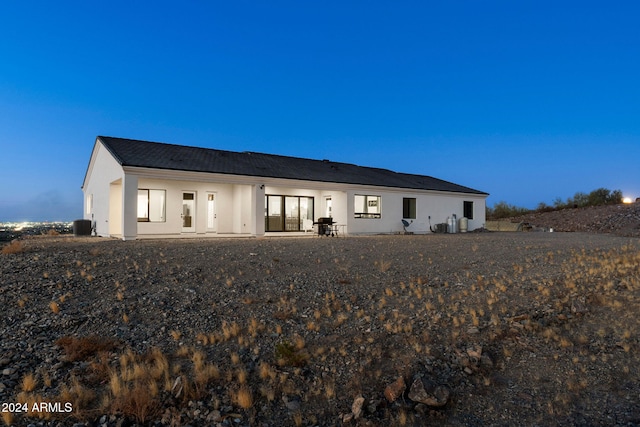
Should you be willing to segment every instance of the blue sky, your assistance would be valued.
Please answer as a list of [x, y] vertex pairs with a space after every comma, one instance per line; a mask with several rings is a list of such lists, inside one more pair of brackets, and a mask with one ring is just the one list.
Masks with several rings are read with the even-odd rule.
[[501, 201], [530, 208], [601, 187], [622, 190], [625, 195], [640, 198], [640, 3], [629, 1], [600, 2], [574, 1], [270, 1], [38, 2], [26, 1], [2, 3], [0, 18], [0, 220], [72, 220], [82, 217], [81, 185], [96, 135], [105, 135], [242, 151], [253, 151], [339, 161], [433, 176], [490, 193], [488, 205]]

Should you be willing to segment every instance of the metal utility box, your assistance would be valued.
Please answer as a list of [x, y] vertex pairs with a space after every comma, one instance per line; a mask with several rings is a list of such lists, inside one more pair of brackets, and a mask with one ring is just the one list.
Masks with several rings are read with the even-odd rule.
[[91, 220], [80, 219], [82, 220], [75, 220], [73, 223], [73, 232], [74, 236], [90, 236], [92, 231]]

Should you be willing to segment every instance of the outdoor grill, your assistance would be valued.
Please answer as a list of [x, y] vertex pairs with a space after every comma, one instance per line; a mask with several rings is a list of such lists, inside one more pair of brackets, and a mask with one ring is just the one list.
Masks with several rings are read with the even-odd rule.
[[317, 224], [318, 228], [318, 235], [322, 236], [324, 235], [328, 236], [329, 235], [333, 235], [333, 230], [332, 226], [334, 225], [334, 222], [332, 217], [320, 217], [315, 224]]

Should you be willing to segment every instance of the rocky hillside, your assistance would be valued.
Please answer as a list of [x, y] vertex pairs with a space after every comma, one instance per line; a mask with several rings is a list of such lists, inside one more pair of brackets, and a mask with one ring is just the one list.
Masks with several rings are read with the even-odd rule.
[[640, 237], [640, 203], [625, 205], [602, 206], [570, 209], [565, 209], [557, 211], [540, 213], [532, 213], [517, 217], [511, 218], [511, 222], [521, 222], [528, 223], [535, 228], [547, 229], [552, 228], [556, 231], [564, 231], [569, 232], [573, 231], [601, 233], [609, 233], [622, 236]]

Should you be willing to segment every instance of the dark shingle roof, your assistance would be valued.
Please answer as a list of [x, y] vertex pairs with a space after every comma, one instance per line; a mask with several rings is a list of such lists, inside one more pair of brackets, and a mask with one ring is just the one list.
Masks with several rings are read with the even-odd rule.
[[111, 137], [99, 136], [98, 138], [114, 157], [123, 166], [144, 167], [158, 169], [215, 173], [250, 176], [293, 179], [323, 182], [329, 182], [451, 192], [456, 192], [486, 195], [486, 193], [428, 176], [400, 173], [384, 169], [358, 166], [352, 164], [249, 152], [237, 152]]

